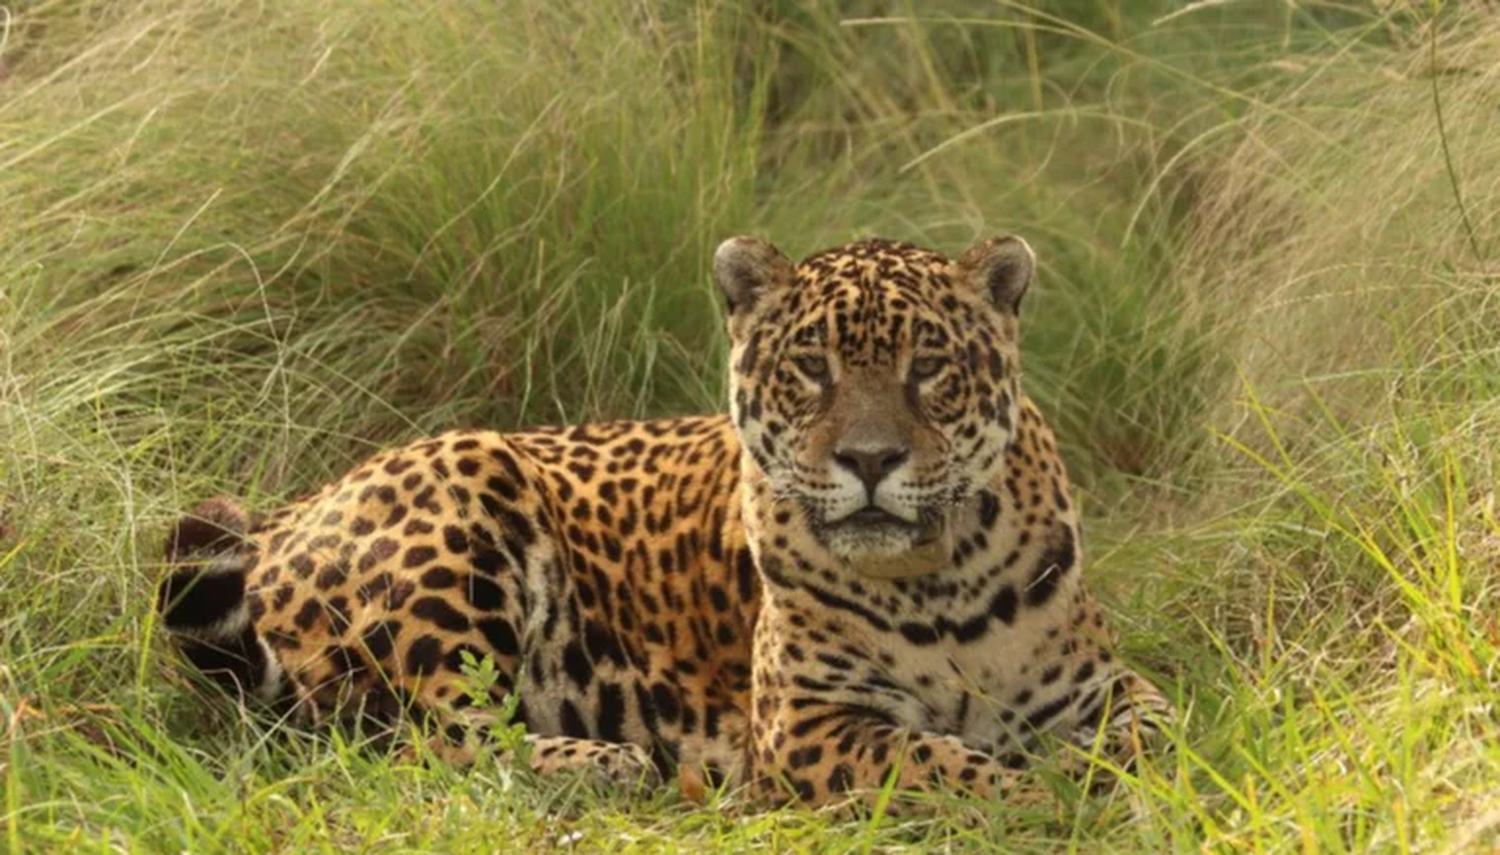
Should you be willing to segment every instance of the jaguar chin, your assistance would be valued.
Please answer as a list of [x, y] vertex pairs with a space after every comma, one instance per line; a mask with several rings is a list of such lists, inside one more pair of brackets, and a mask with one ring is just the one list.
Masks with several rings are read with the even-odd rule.
[[913, 520], [908, 520], [872, 505], [837, 520], [823, 523], [815, 528], [817, 538], [831, 552], [851, 565], [857, 572], [873, 560], [880, 562], [911, 557], [918, 551], [924, 553], [941, 540], [944, 528], [942, 516], [936, 512], [922, 512]]

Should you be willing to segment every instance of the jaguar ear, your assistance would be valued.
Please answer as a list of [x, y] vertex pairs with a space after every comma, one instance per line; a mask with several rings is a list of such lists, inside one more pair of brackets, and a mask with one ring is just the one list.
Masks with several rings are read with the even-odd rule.
[[759, 299], [771, 289], [785, 285], [791, 281], [794, 264], [771, 243], [752, 237], [742, 236], [728, 239], [719, 245], [714, 256], [713, 271], [716, 282], [725, 295], [731, 316], [739, 315], [753, 308]]
[[1009, 235], [986, 240], [970, 248], [959, 258], [959, 265], [969, 277], [975, 288], [979, 289], [996, 308], [1011, 314], [1018, 314], [1021, 300], [1033, 281], [1036, 262], [1035, 254], [1027, 242], [1020, 237]]

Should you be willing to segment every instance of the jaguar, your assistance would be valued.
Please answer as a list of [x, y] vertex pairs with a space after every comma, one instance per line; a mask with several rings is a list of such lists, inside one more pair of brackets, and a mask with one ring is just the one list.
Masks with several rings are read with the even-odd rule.
[[[1024, 791], [1028, 765], [1047, 746], [1079, 746], [1128, 768], [1174, 714], [1163, 692], [1123, 662], [1082, 574], [1079, 515], [1053, 432], [1021, 387], [1018, 315], [1038, 262], [1025, 240], [1010, 235], [982, 241], [956, 258], [904, 242], [865, 239], [793, 261], [762, 239], [735, 237], [718, 246], [711, 269], [727, 304], [729, 412], [673, 419], [592, 423], [509, 432], [458, 430], [376, 453], [339, 480], [266, 515], [223, 497], [209, 499], [176, 522], [169, 534], [158, 608], [188, 661], [234, 691], [309, 723], [355, 723], [396, 732], [411, 722], [440, 759], [467, 764], [493, 748], [504, 703], [526, 735], [508, 750], [543, 775], [575, 770], [605, 782], [639, 787], [675, 775], [687, 783], [745, 786], [766, 797], [820, 805], [882, 790], [950, 790], [1001, 800]], [[492, 678], [475, 693], [473, 665], [489, 661]]]

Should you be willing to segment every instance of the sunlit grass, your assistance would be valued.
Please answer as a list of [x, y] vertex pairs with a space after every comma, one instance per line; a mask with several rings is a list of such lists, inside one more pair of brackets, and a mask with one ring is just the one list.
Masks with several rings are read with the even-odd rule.
[[[1496, 734], [1500, 319], [1496, 314], [1500, 158], [1495, 19], [1449, 3], [1434, 30], [1428, 4], [937, 3], [765, 4], [525, 2], [483, 4], [144, 2], [118, 5], [45, 0], [0, 15], [0, 647], [0, 837], [7, 851], [1060, 851], [1486, 851], [1500, 845], [1500, 747]], [[302, 734], [250, 717], [196, 682], [162, 642], [150, 612], [163, 527], [186, 506], [220, 491], [266, 506], [334, 476], [376, 445], [458, 424], [495, 426], [711, 410], [721, 405], [723, 336], [706, 263], [717, 240], [744, 231], [768, 236], [795, 256], [864, 233], [911, 239], [956, 252], [983, 235], [1022, 232], [1041, 252], [1041, 282], [1023, 310], [1026, 382], [1058, 427], [1083, 495], [1093, 576], [1128, 656], [1176, 693], [1187, 716], [1173, 751], [1104, 797], [1084, 797], [1060, 781], [1055, 812], [987, 804], [988, 828], [967, 828], [957, 801], [920, 820], [755, 810], [737, 793], [628, 802], [492, 764], [461, 770], [394, 760], [335, 734]]]

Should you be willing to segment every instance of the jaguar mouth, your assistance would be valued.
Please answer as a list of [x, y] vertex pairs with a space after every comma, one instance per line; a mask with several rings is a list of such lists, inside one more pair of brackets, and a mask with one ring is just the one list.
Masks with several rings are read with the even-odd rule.
[[891, 526], [900, 528], [915, 529], [920, 528], [917, 524], [906, 520], [876, 506], [867, 506], [836, 521], [834, 525], [843, 526], [866, 527], [870, 528]]
[[907, 520], [877, 506], [867, 505], [859, 510], [826, 525], [825, 530], [832, 534], [857, 537], [862, 539], [870, 537], [883, 538], [897, 538], [913, 546], [920, 546], [935, 540], [942, 528], [939, 516], [923, 514], [917, 521]]

